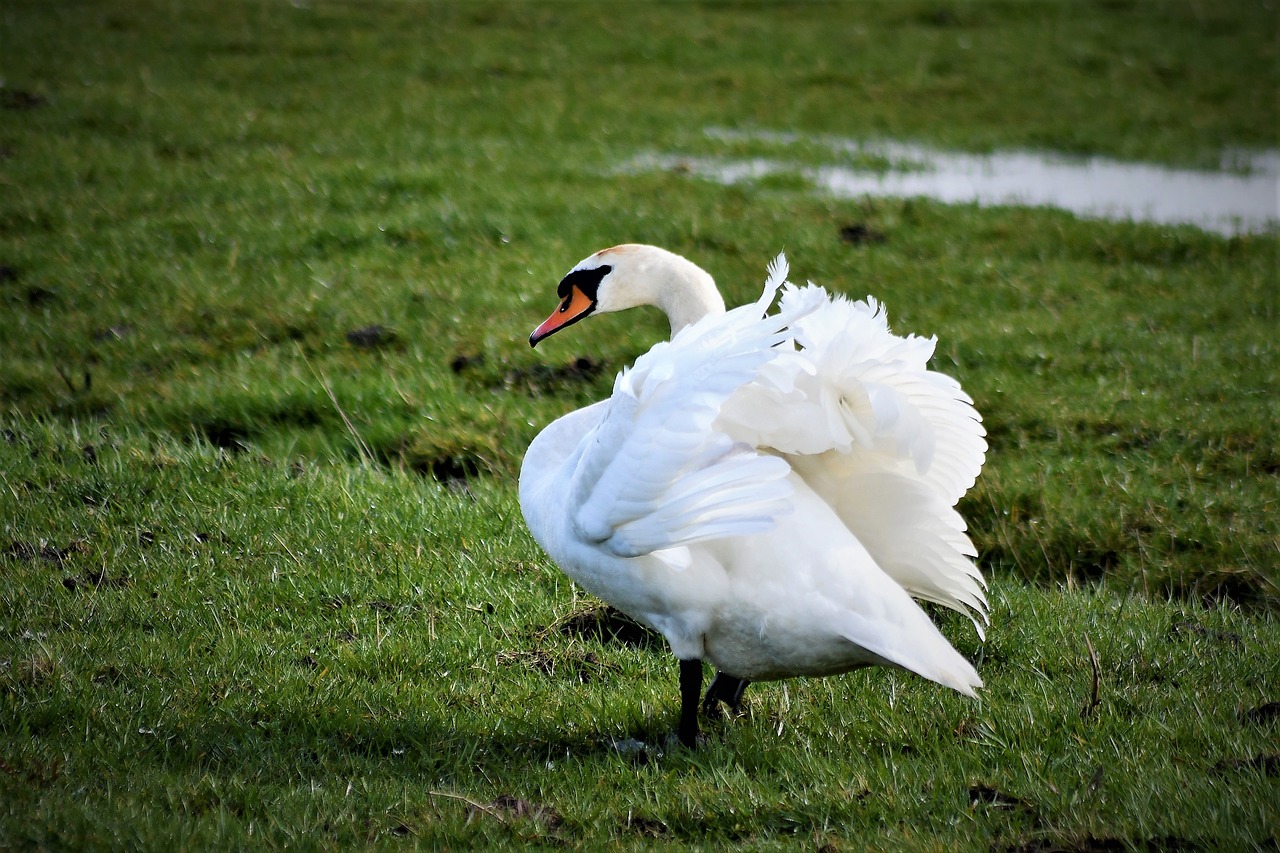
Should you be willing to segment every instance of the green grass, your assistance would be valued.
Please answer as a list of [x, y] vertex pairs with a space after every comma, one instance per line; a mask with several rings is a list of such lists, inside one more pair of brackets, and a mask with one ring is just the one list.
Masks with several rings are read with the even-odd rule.
[[[722, 188], [676, 173], [617, 174], [616, 167], [642, 151], [753, 154], [706, 137], [707, 126], [906, 140], [970, 150], [1028, 146], [1204, 168], [1234, 149], [1276, 146], [1278, 41], [1274, 3], [1123, 2], [617, 5], [353, 3], [13, 3], [0, 13], [0, 846], [78, 848], [642, 846], [865, 849], [1248, 849], [1280, 840], [1275, 705], [1280, 699], [1280, 486], [1277, 232], [1223, 239], [1188, 228], [1082, 221], [1056, 211], [827, 199], [792, 179]], [[618, 752], [614, 740], [661, 742], [676, 712], [675, 665], [660, 643], [616, 641], [564, 627], [595, 606], [547, 562], [522, 527], [513, 480], [526, 443], [553, 417], [608, 393], [613, 374], [667, 332], [655, 311], [598, 318], [530, 352], [525, 336], [551, 310], [557, 278], [590, 251], [621, 241], [648, 241], [685, 253], [715, 274], [731, 304], [755, 297], [768, 259], [785, 248], [796, 277], [885, 301], [896, 330], [939, 335], [937, 366], [960, 379], [985, 416], [992, 447], [987, 470], [962, 505], [993, 589], [993, 623], [984, 645], [956, 618], [943, 626], [988, 683], [979, 703], [894, 671], [752, 686], [745, 717], [713, 725], [704, 750]], [[886, 238], [853, 247], [838, 232], [854, 223]]]

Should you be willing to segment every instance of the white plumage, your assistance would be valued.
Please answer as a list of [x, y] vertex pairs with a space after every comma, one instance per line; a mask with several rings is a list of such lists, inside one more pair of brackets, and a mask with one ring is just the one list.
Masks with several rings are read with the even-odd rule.
[[829, 296], [821, 287], [791, 287], [783, 255], [772, 263], [761, 300], [726, 312], [710, 276], [683, 258], [652, 246], [624, 245], [593, 254], [568, 273], [560, 285], [561, 306], [531, 337], [532, 343], [586, 316], [649, 303], [663, 308], [672, 322], [672, 341], [657, 344], [617, 378], [611, 398], [558, 419], [535, 438], [526, 455], [520, 477], [520, 502], [532, 534], [556, 563], [584, 588], [661, 633], [681, 663], [681, 740], [695, 743], [702, 659], [720, 670], [704, 701], [736, 703], [748, 681], [837, 673], [872, 664], [897, 665], [969, 695], [983, 683], [974, 669], [942, 636], [911, 596], [966, 612], [981, 634], [987, 611], [981, 575], [970, 559], [976, 554], [954, 505], [977, 478], [987, 450], [980, 418], [955, 380], [927, 368], [936, 340], [892, 335], [880, 304]]

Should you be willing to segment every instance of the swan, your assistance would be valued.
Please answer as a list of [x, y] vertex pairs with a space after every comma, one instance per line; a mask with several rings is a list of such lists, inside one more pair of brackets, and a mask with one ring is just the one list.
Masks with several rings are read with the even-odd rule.
[[[519, 478], [519, 502], [532, 536], [554, 562], [579, 585], [662, 635], [679, 663], [680, 712], [677, 736], [688, 747], [697, 743], [699, 705], [710, 714], [723, 702], [736, 712], [749, 682], [841, 673], [869, 665], [898, 666], [972, 697], [983, 682], [972, 665], [952, 647], [912, 597], [964, 612], [982, 638], [989, 610], [974, 548], [954, 504], [976, 481], [988, 449], [980, 417], [956, 380], [927, 368], [937, 339], [893, 335], [881, 304], [830, 295], [821, 287], [789, 285], [785, 254], [773, 260], [759, 301], [727, 311], [711, 276], [691, 261], [656, 246], [625, 244], [595, 252], [571, 269], [558, 284], [558, 308], [529, 336], [532, 345], [592, 315], [652, 304], [667, 314], [672, 333], [617, 377], [610, 398], [562, 416], [537, 434], [526, 452]], [[717, 670], [705, 696], [701, 696], [704, 660]]]

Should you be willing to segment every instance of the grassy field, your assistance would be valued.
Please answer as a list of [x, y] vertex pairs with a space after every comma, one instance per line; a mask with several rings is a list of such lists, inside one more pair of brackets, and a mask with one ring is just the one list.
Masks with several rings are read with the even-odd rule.
[[[7, 2], [0, 11], [0, 847], [15, 848], [454, 847], [1106, 850], [1275, 848], [1280, 842], [1280, 351], [1280, 234], [1216, 237], [1190, 228], [1084, 221], [1050, 210], [831, 199], [790, 178], [719, 187], [676, 171], [618, 172], [638, 152], [727, 153], [707, 128], [909, 140], [970, 151], [1025, 147], [1208, 168], [1235, 151], [1277, 145], [1280, 21], [1275, 2], [1124, 2], [611, 5], [372, 2]], [[993, 621], [985, 645], [958, 619], [938, 618], [988, 684], [978, 703], [901, 673], [878, 671], [752, 687], [744, 717], [712, 724], [704, 750], [661, 748], [676, 711], [675, 664], [661, 642], [607, 615], [549, 564], [522, 527], [514, 480], [526, 444], [552, 417], [608, 394], [613, 375], [667, 332], [656, 311], [592, 319], [530, 352], [526, 335], [553, 307], [556, 280], [582, 256], [622, 241], [656, 242], [710, 269], [731, 304], [756, 296], [768, 260], [785, 248], [795, 277], [885, 301], [896, 331], [939, 335], [937, 366], [963, 382], [987, 420], [992, 452], [978, 487], [961, 503], [992, 587]]]

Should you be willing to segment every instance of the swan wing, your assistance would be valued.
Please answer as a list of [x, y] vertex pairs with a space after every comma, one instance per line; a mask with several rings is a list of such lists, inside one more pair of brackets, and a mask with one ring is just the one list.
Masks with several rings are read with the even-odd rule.
[[[767, 424], [756, 438], [783, 452], [811, 454], [833, 449], [845, 454], [868, 453], [882, 457], [884, 467], [902, 467], [953, 506], [974, 483], [983, 465], [987, 448], [984, 429], [971, 399], [953, 378], [928, 368], [937, 339], [892, 334], [883, 307], [873, 299], [854, 302], [811, 285], [786, 289], [781, 300], [784, 313], [792, 302], [808, 305], [821, 300], [821, 309], [807, 312], [792, 331], [801, 351], [775, 365], [755, 387], [756, 393], [772, 391], [774, 401], [790, 404], [775, 407], [784, 420]], [[743, 399], [758, 411], [764, 401]]]
[[981, 575], [970, 559], [977, 554], [953, 505], [974, 483], [986, 456], [985, 431], [969, 397], [952, 378], [927, 368], [936, 339], [891, 334], [883, 308], [872, 298], [856, 303], [811, 286], [786, 289], [780, 304], [784, 314], [794, 305], [821, 306], [800, 316], [792, 331], [797, 346], [769, 363], [721, 409], [721, 427], [744, 442], [782, 454], [866, 548], [881, 568], [913, 596], [947, 606], [969, 615], [980, 632], [987, 610]]
[[765, 314], [787, 273], [782, 256], [770, 268], [770, 277], [760, 301], [688, 326], [667, 343], [658, 344], [618, 377], [602, 419], [585, 437], [568, 492], [576, 535], [616, 556], [629, 557], [681, 547], [709, 539], [762, 532], [771, 528], [773, 517], [787, 509], [789, 463], [774, 455], [760, 452], [714, 426], [723, 403], [754, 379], [763, 366], [787, 350], [791, 324], [819, 305], [816, 301], [795, 300], [787, 311]]

